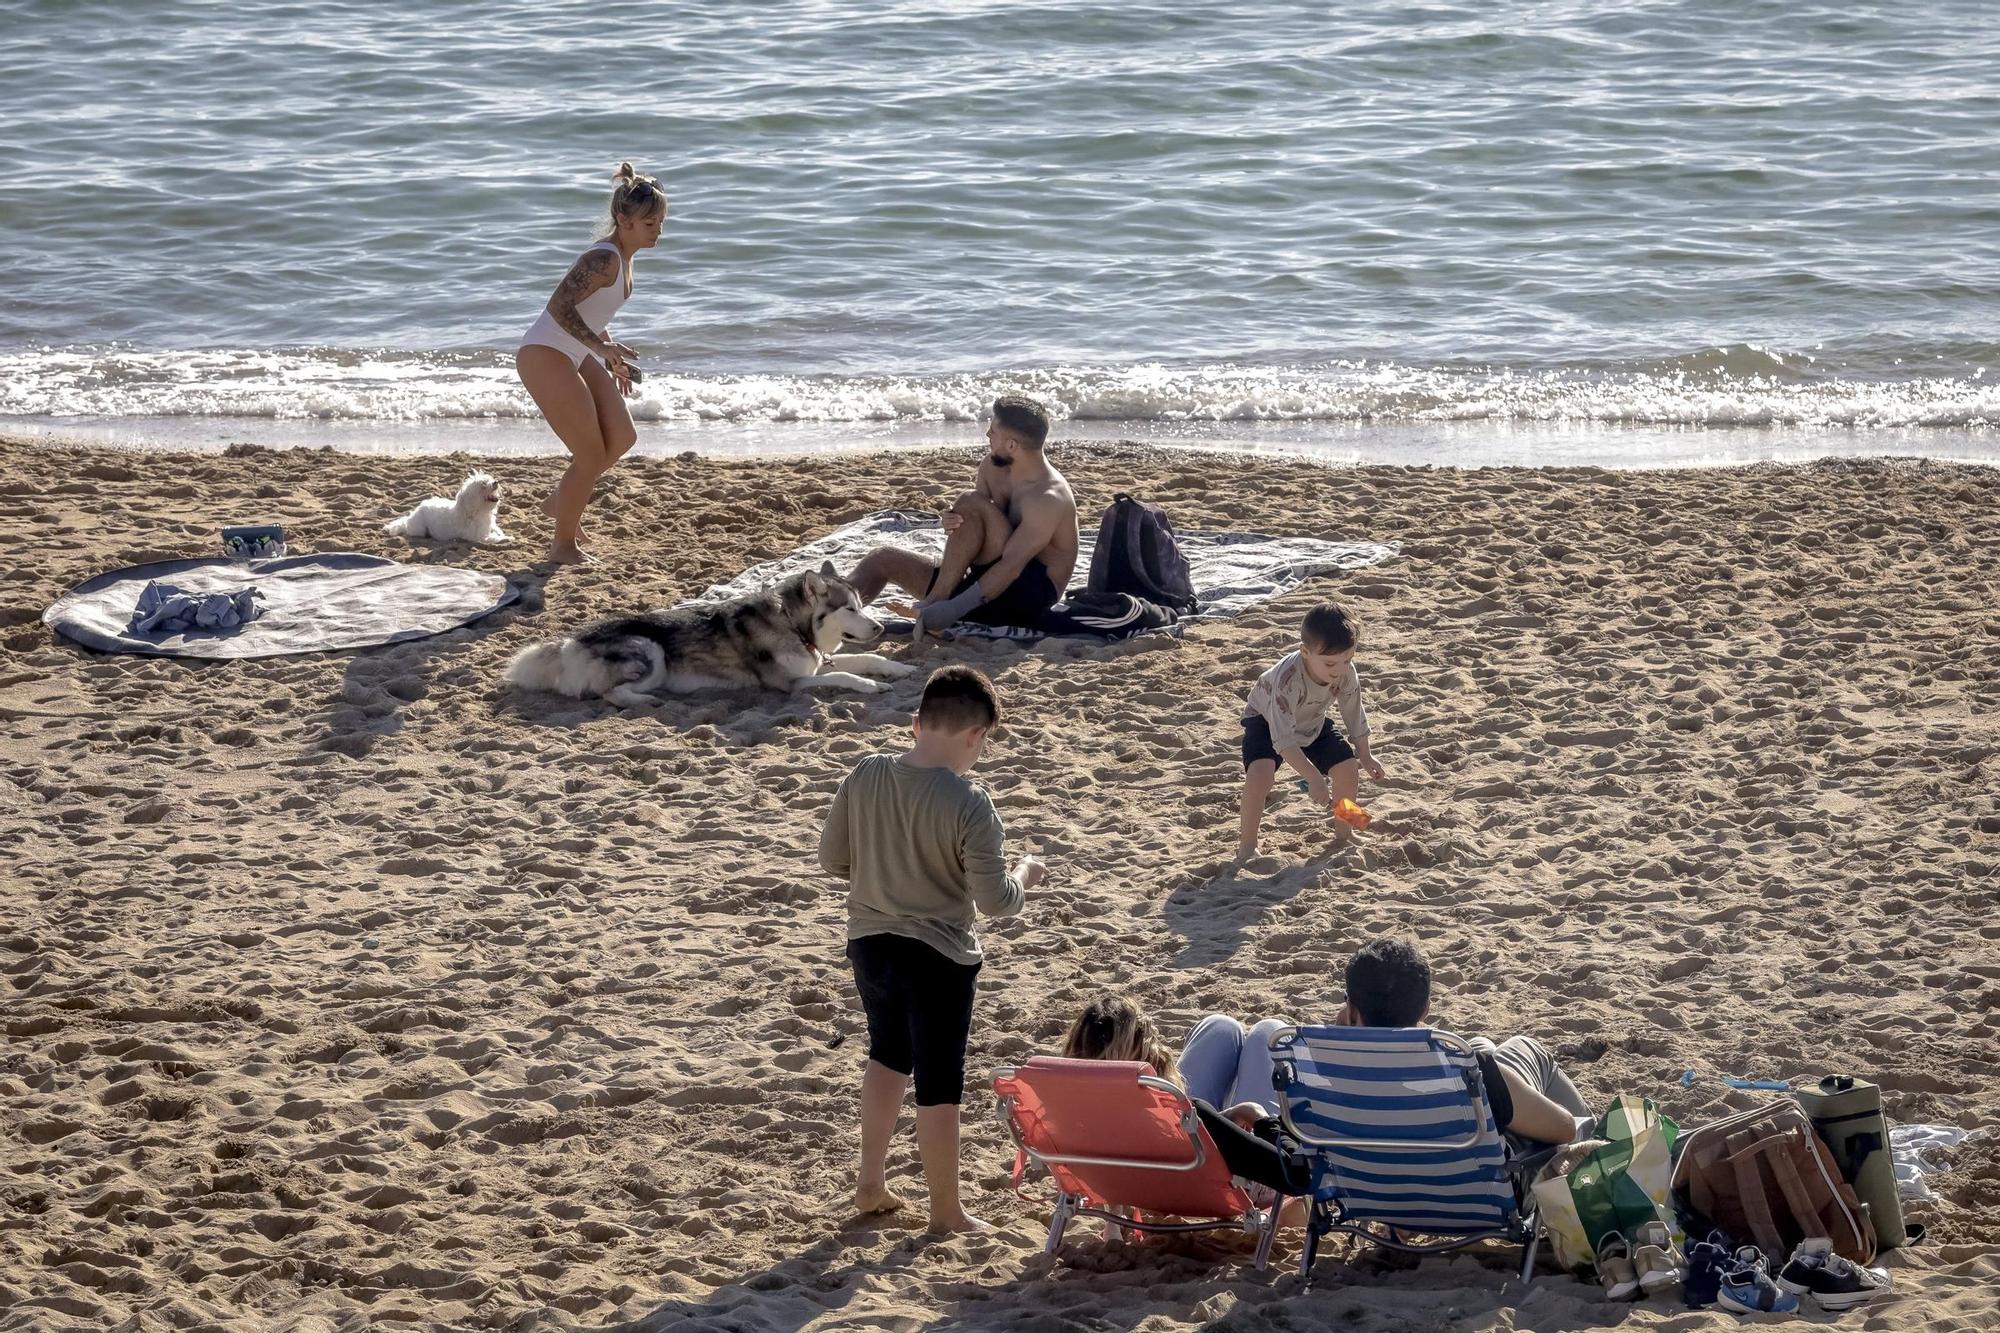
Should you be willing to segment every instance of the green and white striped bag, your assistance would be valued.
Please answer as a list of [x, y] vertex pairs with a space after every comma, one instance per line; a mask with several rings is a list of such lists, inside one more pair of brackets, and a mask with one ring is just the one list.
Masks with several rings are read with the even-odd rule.
[[1638, 1227], [1655, 1220], [1664, 1223], [1672, 1233], [1679, 1230], [1671, 1201], [1672, 1145], [1680, 1130], [1674, 1121], [1661, 1115], [1651, 1100], [1627, 1095], [1617, 1098], [1596, 1124], [1594, 1138], [1602, 1142], [1562, 1175], [1543, 1174], [1533, 1188], [1541, 1217], [1559, 1264], [1584, 1279], [1594, 1275], [1596, 1248], [1601, 1236], [1614, 1231], [1630, 1236]]

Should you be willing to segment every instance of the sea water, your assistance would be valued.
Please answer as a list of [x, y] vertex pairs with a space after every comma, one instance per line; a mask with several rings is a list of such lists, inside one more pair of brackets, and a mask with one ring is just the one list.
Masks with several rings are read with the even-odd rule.
[[2000, 447], [2000, 23], [1973, 0], [1831, 5], [1732, 0], [1446, 4], [983, 3], [801, 0], [797, 3], [333, 3], [0, 0], [0, 428], [199, 445], [242, 439], [374, 449], [554, 450], [512, 372], [512, 348], [599, 221], [619, 159], [662, 177], [673, 211], [614, 330], [649, 372], [632, 406], [646, 451], [814, 449], [977, 438], [970, 424], [997, 391], [1025, 390], [1055, 407], [1067, 436], [1144, 438], [1405, 461], [1630, 464], [1893, 452], [1996, 459]]

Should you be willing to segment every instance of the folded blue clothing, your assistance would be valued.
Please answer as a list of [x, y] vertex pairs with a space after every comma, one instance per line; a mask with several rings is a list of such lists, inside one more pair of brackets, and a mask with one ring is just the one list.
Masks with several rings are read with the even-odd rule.
[[257, 618], [263, 611], [260, 591], [252, 586], [226, 592], [194, 593], [173, 585], [152, 581], [140, 593], [130, 624], [131, 631], [164, 635], [195, 630], [222, 630], [238, 628]]

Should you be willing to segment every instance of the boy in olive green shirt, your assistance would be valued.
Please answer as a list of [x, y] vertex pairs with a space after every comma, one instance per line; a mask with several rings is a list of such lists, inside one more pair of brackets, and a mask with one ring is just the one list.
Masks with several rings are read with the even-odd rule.
[[865, 758], [840, 785], [822, 832], [819, 855], [824, 869], [849, 881], [847, 949], [869, 1027], [869, 1053], [863, 1076], [861, 1157], [855, 1207], [866, 1214], [904, 1206], [886, 1185], [886, 1155], [905, 1091], [914, 1080], [918, 1143], [934, 1231], [964, 1231], [986, 1226], [961, 1207], [958, 1174], [959, 1107], [975, 982], [983, 956], [974, 928], [976, 914], [1015, 915], [1045, 871], [1038, 859], [1025, 856], [1011, 875], [1004, 864], [1004, 829], [989, 796], [963, 776], [975, 765], [1001, 712], [991, 682], [975, 669], [954, 665], [931, 675], [912, 729], [916, 742], [907, 753]]

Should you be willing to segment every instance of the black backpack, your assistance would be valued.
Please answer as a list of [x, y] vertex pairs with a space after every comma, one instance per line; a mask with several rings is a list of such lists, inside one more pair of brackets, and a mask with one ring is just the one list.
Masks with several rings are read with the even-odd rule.
[[1128, 594], [1184, 615], [1194, 614], [1198, 608], [1189, 565], [1178, 547], [1170, 521], [1162, 508], [1119, 492], [1102, 518], [1087, 585], [1089, 594]]

